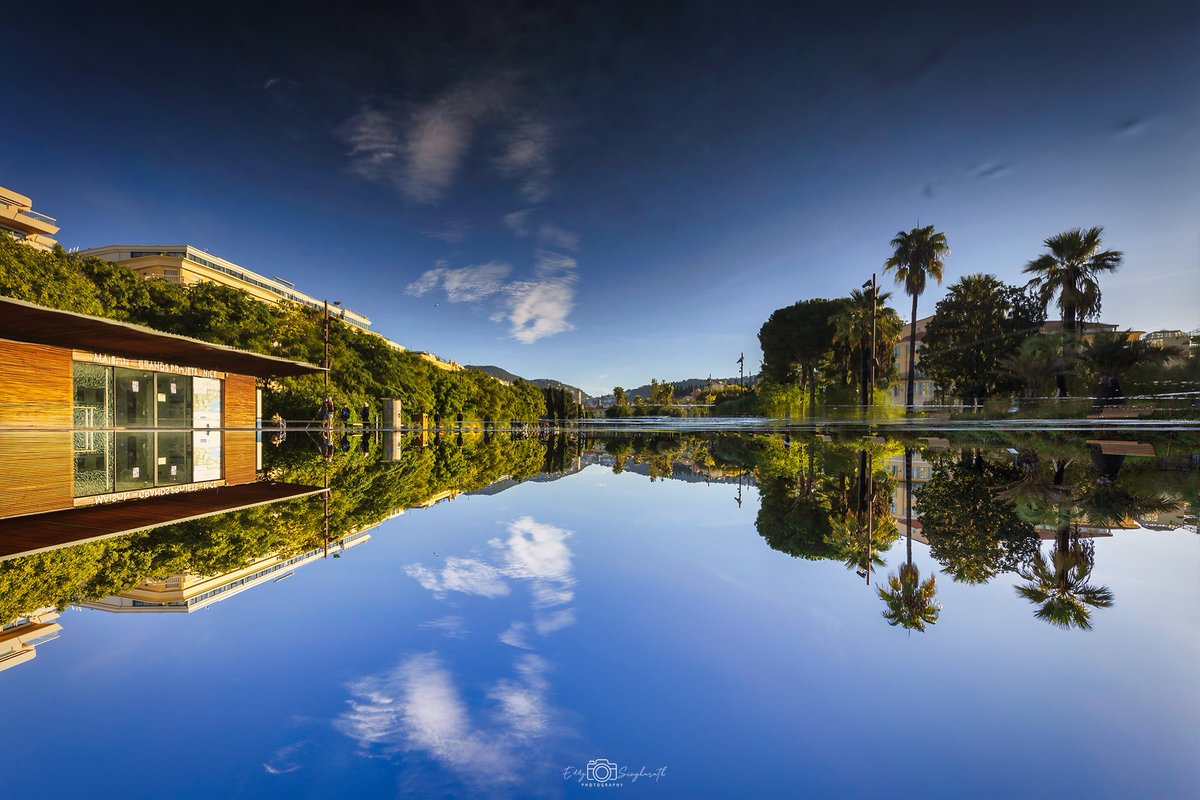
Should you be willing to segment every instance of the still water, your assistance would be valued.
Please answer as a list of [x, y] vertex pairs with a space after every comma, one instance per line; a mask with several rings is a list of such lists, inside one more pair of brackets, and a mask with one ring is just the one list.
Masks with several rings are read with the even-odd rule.
[[[87, 542], [97, 532], [78, 524], [74, 539], [36, 548], [36, 524], [0, 529], [0, 614], [8, 624], [0, 656], [6, 796], [346, 797], [857, 797], [894, 793], [940, 797], [1185, 797], [1199, 784], [1200, 540], [1196, 533], [1197, 437], [1195, 431], [902, 431], [879, 437], [840, 429], [784, 432], [661, 431], [348, 437], [330, 454], [302, 431], [279, 443], [263, 435], [259, 489], [330, 486], [330, 494], [278, 499], [191, 521]], [[88, 514], [188, 498], [190, 515], [222, 487], [81, 505]]]

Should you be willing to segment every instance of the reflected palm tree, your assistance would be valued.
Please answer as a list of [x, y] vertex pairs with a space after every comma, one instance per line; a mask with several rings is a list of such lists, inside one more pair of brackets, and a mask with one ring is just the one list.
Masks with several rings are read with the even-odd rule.
[[878, 587], [879, 597], [885, 602], [886, 608], [882, 615], [890, 625], [903, 627], [908, 630], [924, 631], [927, 624], [936, 624], [942, 606], [935, 601], [936, 589], [936, 576], [931, 576], [922, 583], [920, 577], [919, 568], [910, 562], [900, 565], [899, 574], [889, 574], [887, 581], [887, 588]]
[[913, 456], [911, 448], [906, 448], [904, 453], [906, 524], [906, 542], [907, 562], [901, 565], [898, 574], [889, 574], [886, 588], [881, 586], [876, 590], [886, 606], [883, 616], [893, 626], [901, 626], [908, 630], [924, 631], [927, 624], [936, 624], [942, 606], [936, 600], [936, 575], [931, 575], [925, 582], [921, 581], [919, 569], [913, 562], [912, 551], [912, 466]]
[[1049, 559], [1039, 549], [1028, 565], [1019, 569], [1018, 574], [1027, 581], [1027, 585], [1014, 587], [1018, 594], [1038, 606], [1035, 616], [1059, 627], [1086, 630], [1091, 628], [1091, 608], [1110, 608], [1114, 603], [1113, 593], [1106, 587], [1090, 585], [1089, 581], [1094, 562], [1094, 544], [1080, 541], [1077, 526], [1068, 526], [1067, 533], [1060, 533]]

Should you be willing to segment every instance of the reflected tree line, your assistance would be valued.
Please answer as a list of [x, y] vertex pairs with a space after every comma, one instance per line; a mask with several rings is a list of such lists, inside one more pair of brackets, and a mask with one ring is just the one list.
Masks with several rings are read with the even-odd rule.
[[285, 482], [331, 487], [327, 528], [324, 498], [312, 497], [268, 505], [0, 562], [0, 625], [44, 608], [64, 609], [67, 605], [120, 594], [146, 581], [177, 575], [218, 576], [269, 556], [290, 557], [335, 543], [349, 534], [370, 528], [402, 510], [427, 505], [440, 499], [484, 488], [503, 479], [521, 481], [543, 473], [558, 474], [574, 469], [582, 444], [573, 436], [491, 431], [432, 437], [422, 442], [419, 433], [404, 438], [397, 460], [385, 460], [380, 437], [354, 436], [327, 461], [318, 437], [293, 433], [287, 440], [264, 447], [265, 479]]
[[[1198, 504], [1196, 458], [1200, 443], [1178, 438], [1150, 443], [1156, 455], [1136, 458], [1104, 451], [1108, 443], [1068, 437], [983, 432], [962, 434], [932, 446], [929, 439], [835, 438], [813, 434], [676, 436], [606, 439], [600, 445], [615, 456], [614, 473], [627, 468], [630, 460], [645, 459], [660, 474], [670, 474], [666, 461], [672, 457], [725, 476], [741, 468], [758, 487], [761, 500], [755, 524], [768, 546], [799, 559], [838, 561], [869, 583], [875, 570], [886, 566], [882, 555], [905, 535], [904, 561], [874, 585], [887, 623], [920, 632], [938, 621], [937, 576], [923, 576], [913, 557], [913, 537], [921, 537], [944, 575], [957, 583], [981, 585], [1007, 574], [1017, 578], [1016, 594], [1033, 604], [1035, 616], [1057, 627], [1088, 630], [1095, 611], [1114, 605], [1113, 590], [1094, 582], [1095, 537], [1140, 525], [1161, 528], [1195, 527]], [[920, 461], [921, 476], [914, 476], [914, 461]]]
[[[8, 621], [41, 609], [116, 595], [146, 581], [176, 575], [221, 575], [268, 556], [288, 557], [333, 543], [354, 532], [369, 529], [398, 512], [497, 484], [566, 475], [589, 463], [606, 464], [615, 474], [633, 470], [655, 481], [671, 479], [736, 484], [739, 507], [744, 487], [757, 486], [760, 501], [754, 525], [768, 546], [799, 559], [838, 562], [877, 592], [887, 623], [920, 632], [937, 622], [941, 608], [936, 574], [924, 575], [913, 557], [913, 538], [926, 543], [943, 576], [962, 584], [986, 584], [1006, 574], [1017, 578], [1016, 593], [1033, 604], [1036, 616], [1062, 628], [1088, 629], [1094, 613], [1115, 603], [1112, 590], [1093, 581], [1095, 535], [1136, 521], [1161, 527], [1195, 526], [1198, 441], [1153, 442], [1157, 457], [1126, 457], [1077, 438], [994, 433], [960, 434], [934, 448], [928, 440], [822, 436], [817, 434], [645, 434], [583, 438], [579, 432], [557, 433], [533, 428], [526, 431], [474, 431], [405, 437], [396, 457], [386, 460], [381, 439], [361, 435], [326, 461], [319, 440], [299, 433], [265, 450], [266, 479], [331, 487], [327, 518], [322, 497], [284, 502], [0, 562], [0, 619]], [[903, 560], [889, 571], [885, 558], [904, 535]]]

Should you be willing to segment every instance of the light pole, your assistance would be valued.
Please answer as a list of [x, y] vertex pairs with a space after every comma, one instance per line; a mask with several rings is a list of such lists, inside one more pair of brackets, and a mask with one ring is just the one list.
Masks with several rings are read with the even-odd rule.
[[872, 405], [873, 401], [872, 393], [875, 377], [875, 367], [877, 359], [876, 348], [877, 313], [877, 273], [873, 273], [870, 281], [863, 284], [862, 289], [868, 290], [871, 303], [871, 326], [869, 366], [864, 377], [866, 381], [862, 395], [862, 402], [864, 406]]
[[741, 353], [737, 362], [739, 365], [739, 387], [744, 388], [744, 353]]

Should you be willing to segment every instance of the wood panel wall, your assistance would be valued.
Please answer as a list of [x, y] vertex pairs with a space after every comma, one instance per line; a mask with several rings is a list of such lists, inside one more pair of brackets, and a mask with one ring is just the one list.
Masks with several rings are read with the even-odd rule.
[[252, 482], [257, 479], [257, 451], [256, 432], [238, 430], [224, 432], [224, 476], [227, 484], [236, 484]]
[[0, 518], [68, 509], [73, 506], [74, 472], [72, 434], [66, 430], [54, 432], [48, 431], [0, 431]]
[[229, 374], [225, 380], [224, 395], [224, 417], [223, 426], [227, 428], [255, 428], [257, 420], [257, 382], [253, 376]]
[[73, 423], [72, 350], [0, 339], [0, 428], [69, 429]]

